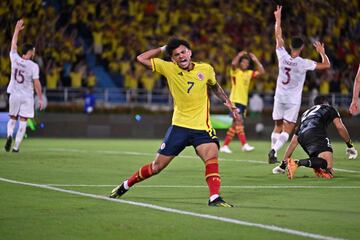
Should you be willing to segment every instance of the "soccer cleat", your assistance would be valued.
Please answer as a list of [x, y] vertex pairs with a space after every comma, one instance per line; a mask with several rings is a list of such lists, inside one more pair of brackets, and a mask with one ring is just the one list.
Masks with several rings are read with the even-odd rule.
[[271, 149], [269, 153], [268, 154], [268, 163], [271, 164], [279, 163], [276, 156], [275, 155], [276, 153], [274, 149]]
[[214, 200], [210, 202], [210, 201], [209, 199], [208, 206], [220, 207], [223, 207], [230, 208], [234, 206], [230, 204], [225, 202], [220, 196], [218, 197]]
[[252, 146], [247, 143], [245, 143], [242, 147], [242, 151], [247, 152], [248, 152], [252, 151], [256, 148]]
[[285, 172], [286, 171], [279, 166], [278, 166], [274, 168], [273, 167], [272, 173], [275, 174], [284, 174]]
[[288, 157], [287, 164], [287, 175], [289, 179], [293, 179], [295, 175], [295, 173], [298, 167], [298, 165], [293, 159], [289, 158]]
[[319, 169], [313, 169], [316, 176], [320, 178], [331, 179], [333, 178], [333, 175], [330, 170], [328, 171], [324, 171], [323, 169], [317, 168]]
[[12, 152], [15, 153], [19, 153], [19, 149], [12, 149]]
[[323, 170], [322, 178], [328, 179], [332, 179], [333, 177], [334, 170], [331, 168], [329, 169]]
[[127, 191], [124, 187], [124, 184], [122, 184], [113, 189], [110, 195], [108, 196], [111, 198], [118, 198], [120, 197], [128, 191], [128, 189]]
[[334, 176], [330, 173], [326, 172], [324, 172], [321, 177], [327, 179], [332, 179], [333, 177]]
[[317, 178], [318, 176], [318, 178], [322, 177], [322, 176], [324, 172], [321, 168], [315, 168], [317, 169], [314, 168], [313, 170]]
[[9, 152], [11, 148], [12, 140], [12, 136], [8, 136], [6, 141], [5, 145], [4, 149], [5, 147], [6, 152]]
[[228, 146], [229, 145], [225, 145], [220, 148], [220, 152], [228, 153], [232, 153], [232, 152]]

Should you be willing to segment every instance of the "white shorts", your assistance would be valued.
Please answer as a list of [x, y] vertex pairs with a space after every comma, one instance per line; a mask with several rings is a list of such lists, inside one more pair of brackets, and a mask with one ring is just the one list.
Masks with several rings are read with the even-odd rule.
[[300, 108], [300, 104], [282, 103], [280, 103], [275, 100], [274, 102], [274, 106], [272, 116], [273, 120], [285, 120], [289, 122], [296, 123], [297, 121], [298, 115]]
[[26, 118], [33, 118], [34, 116], [34, 98], [32, 97], [25, 97], [14, 94], [10, 94], [9, 103], [9, 115], [17, 117], [18, 116]]

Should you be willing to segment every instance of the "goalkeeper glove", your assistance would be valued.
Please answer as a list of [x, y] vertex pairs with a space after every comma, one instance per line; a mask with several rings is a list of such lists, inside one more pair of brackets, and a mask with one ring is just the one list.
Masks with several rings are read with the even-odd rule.
[[346, 148], [346, 154], [348, 155], [348, 159], [356, 159], [358, 155], [358, 154], [357, 150], [353, 147], [349, 148], [350, 147]]

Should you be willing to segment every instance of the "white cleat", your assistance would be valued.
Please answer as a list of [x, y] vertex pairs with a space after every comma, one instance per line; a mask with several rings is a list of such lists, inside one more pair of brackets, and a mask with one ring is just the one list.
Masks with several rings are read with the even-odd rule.
[[256, 148], [252, 146], [247, 143], [244, 143], [246, 144], [242, 146], [242, 151], [248, 152], [251, 151], [252, 151]]
[[226, 145], [225, 145], [220, 148], [220, 152], [229, 153], [229, 154], [232, 153], [232, 152], [228, 146]]
[[281, 166], [276, 166], [278, 167], [273, 168], [272, 173], [275, 174], [284, 174], [285, 172], [285, 170], [281, 168], [279, 167]]

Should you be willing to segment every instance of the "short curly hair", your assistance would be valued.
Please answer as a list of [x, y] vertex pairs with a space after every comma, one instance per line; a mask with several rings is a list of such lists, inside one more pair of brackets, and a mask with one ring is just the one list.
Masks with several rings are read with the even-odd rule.
[[186, 41], [181, 39], [176, 38], [172, 38], [172, 40], [171, 38], [167, 44], [166, 49], [167, 54], [170, 56], [172, 56], [173, 50], [177, 48], [181, 45], [183, 45], [187, 48], [191, 50], [190, 44]]

